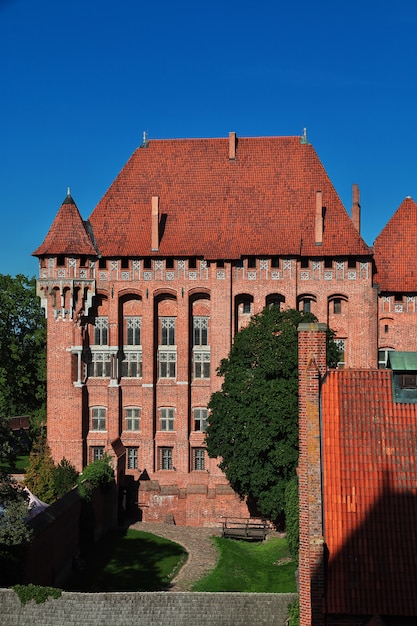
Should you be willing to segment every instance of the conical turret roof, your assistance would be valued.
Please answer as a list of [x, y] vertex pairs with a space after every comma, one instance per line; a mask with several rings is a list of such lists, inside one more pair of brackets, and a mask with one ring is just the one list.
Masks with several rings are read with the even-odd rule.
[[98, 255], [86, 227], [86, 223], [82, 219], [78, 209], [68, 189], [68, 193], [59, 210], [42, 244], [33, 252], [33, 256], [58, 255]]

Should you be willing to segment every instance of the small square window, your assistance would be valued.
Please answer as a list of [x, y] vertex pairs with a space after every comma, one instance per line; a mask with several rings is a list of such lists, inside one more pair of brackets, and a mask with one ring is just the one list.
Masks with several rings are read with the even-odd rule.
[[128, 269], [129, 267], [129, 259], [125, 257], [124, 256], [121, 260], [121, 268], [124, 269]]
[[271, 268], [275, 268], [275, 269], [280, 267], [280, 261], [279, 257], [275, 256], [271, 258]]
[[248, 257], [247, 262], [247, 267], [250, 269], [255, 269], [257, 265], [256, 261], [257, 261], [256, 257]]
[[102, 269], [106, 269], [107, 267], [107, 259], [103, 258], [100, 258], [99, 261], [99, 268]]
[[305, 258], [302, 258], [301, 261], [301, 268], [303, 268], [304, 269], [309, 268], [309, 259]]
[[144, 261], [144, 269], [151, 269], [152, 267], [152, 262], [151, 258], [145, 258]]
[[195, 269], [197, 266], [197, 259], [194, 257], [193, 257], [188, 260], [188, 267], [191, 269]]
[[172, 258], [167, 258], [165, 264], [166, 265], [166, 269], [173, 269], [174, 267], [174, 259]]

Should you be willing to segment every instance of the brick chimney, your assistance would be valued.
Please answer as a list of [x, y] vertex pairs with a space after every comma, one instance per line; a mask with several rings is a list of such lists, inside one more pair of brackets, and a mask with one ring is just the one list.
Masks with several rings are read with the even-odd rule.
[[322, 195], [322, 191], [316, 191], [316, 201], [315, 224], [315, 245], [322, 245], [323, 241], [323, 212]]
[[300, 534], [299, 563], [300, 626], [324, 626], [323, 604], [324, 594], [324, 564], [325, 554], [323, 520], [322, 515], [321, 448], [320, 383], [326, 371], [326, 325], [321, 323], [301, 323], [298, 328], [299, 400], [299, 462], [298, 471], [300, 516], [299, 521]]
[[152, 196], [152, 218], [151, 249], [153, 251], [158, 251], [159, 247], [159, 196]]
[[359, 234], [360, 232], [360, 192], [358, 184], [352, 184], [352, 207], [351, 211], [352, 215], [352, 221]]
[[236, 158], [236, 141], [237, 143], [236, 136], [236, 132], [230, 132], [229, 135], [229, 160], [235, 160]]

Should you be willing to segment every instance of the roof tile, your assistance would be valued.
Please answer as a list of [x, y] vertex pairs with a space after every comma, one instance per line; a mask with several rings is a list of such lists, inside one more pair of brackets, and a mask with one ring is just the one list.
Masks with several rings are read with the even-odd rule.
[[[147, 145], [136, 150], [89, 218], [100, 253], [104, 256], [147, 256], [151, 254], [151, 196], [158, 196], [164, 225], [157, 256], [204, 256], [208, 258], [238, 258], [242, 255], [305, 255], [314, 256], [354, 254], [368, 256], [371, 252], [356, 230], [312, 146], [302, 144], [299, 137], [271, 137], [267, 138], [238, 138], [235, 160], [229, 160], [228, 139], [150, 140]], [[315, 246], [315, 198], [317, 189], [322, 191], [325, 209], [323, 245]]]
[[417, 270], [415, 264], [415, 258], [417, 246], [417, 204], [408, 196], [401, 204], [375, 241], [374, 245], [375, 261], [377, 273], [375, 279], [383, 292], [416, 292]]
[[417, 616], [417, 537], [415, 530], [417, 519], [417, 471], [415, 463], [415, 443], [417, 439], [417, 406], [413, 404], [397, 404], [392, 401], [391, 370], [342, 370], [330, 372], [323, 386], [323, 436], [325, 441], [323, 462], [324, 476], [324, 511], [325, 539], [329, 552], [328, 575], [328, 609], [330, 613], [376, 614]]

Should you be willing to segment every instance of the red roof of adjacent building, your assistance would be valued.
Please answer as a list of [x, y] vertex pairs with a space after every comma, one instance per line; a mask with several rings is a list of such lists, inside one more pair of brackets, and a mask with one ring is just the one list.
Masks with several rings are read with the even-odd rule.
[[343, 370], [329, 372], [322, 388], [323, 472], [324, 534], [329, 554], [327, 584], [327, 610], [332, 613], [417, 616], [417, 476], [416, 461], [417, 447], [417, 404], [393, 403], [391, 370]]
[[[313, 147], [298, 137], [237, 138], [235, 158], [229, 158], [229, 138], [205, 139], [151, 140], [136, 150], [92, 213], [89, 219], [99, 253], [104, 257], [137, 256], [203, 256], [207, 258], [238, 258], [242, 255], [298, 255], [319, 256], [368, 255], [372, 253], [353, 225]], [[316, 191], [322, 191], [324, 224], [322, 245], [315, 245]], [[158, 251], [152, 250], [152, 198], [156, 195], [159, 199], [159, 242]], [[49, 236], [35, 254], [66, 252], [65, 241]]]
[[58, 212], [52, 225], [42, 244], [35, 251], [33, 255], [37, 256], [50, 255], [97, 255], [91, 238], [83, 221], [76, 205], [69, 192]]
[[408, 196], [401, 204], [393, 216], [377, 238], [374, 244], [375, 261], [377, 273], [375, 280], [382, 292], [417, 292], [417, 270], [415, 261], [417, 246], [417, 204]]

